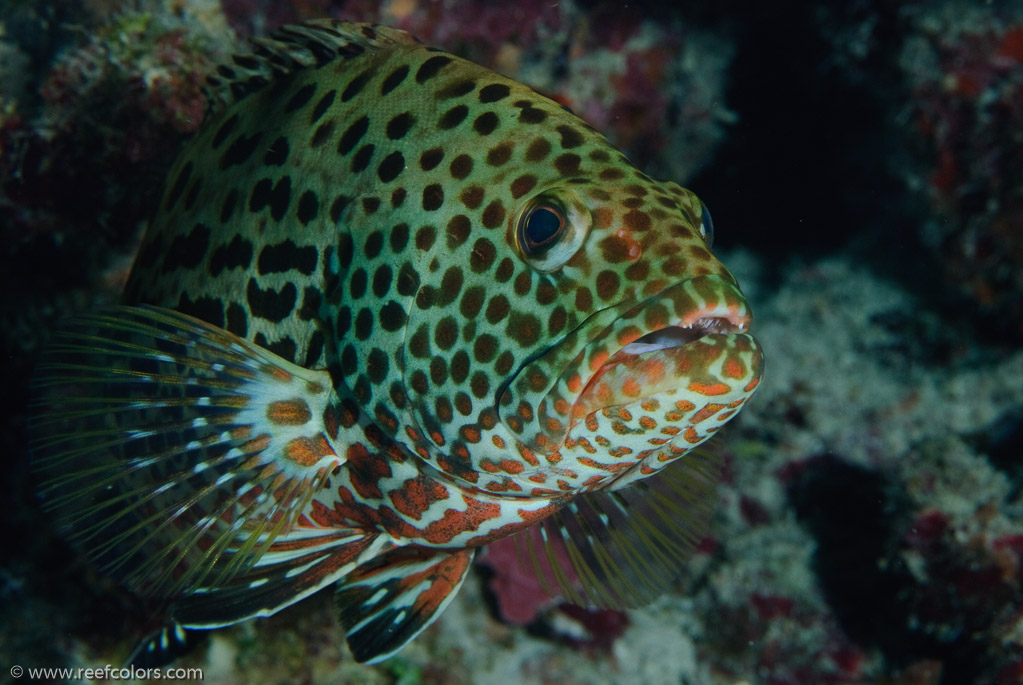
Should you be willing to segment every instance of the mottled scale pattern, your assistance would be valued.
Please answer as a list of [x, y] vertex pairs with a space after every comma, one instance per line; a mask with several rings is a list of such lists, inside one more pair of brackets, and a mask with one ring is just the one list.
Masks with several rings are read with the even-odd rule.
[[[503, 439], [492, 431], [501, 419], [537, 453], [550, 452], [549, 434], [564, 435], [565, 421], [537, 398], [555, 386], [581, 383], [577, 372], [562, 380], [553, 375], [581, 346], [566, 345], [558, 360], [524, 369], [539, 350], [576, 333], [588, 316], [617, 305], [641, 303], [680, 279], [708, 275], [732, 278], [710, 254], [698, 230], [702, 207], [695, 195], [671, 182], [658, 183], [635, 168], [597, 132], [562, 107], [518, 83], [456, 57], [377, 30], [367, 44], [395, 41], [392, 47], [298, 73], [244, 99], [208, 125], [176, 165], [162, 207], [128, 288], [127, 300], [166, 305], [224, 327], [304, 366], [330, 365], [361, 406], [391, 435], [401, 423], [421, 454], [445, 472], [495, 491], [521, 491], [523, 475], [551, 462], [533, 455], [475, 463], [467, 455], [478, 443]], [[542, 273], [508, 250], [518, 218], [530, 200], [545, 193], [588, 210], [593, 246], [578, 252], [557, 273]], [[618, 345], [683, 315], [686, 301], [658, 303], [645, 311], [640, 326], [618, 332]]]
[[[52, 472], [91, 455], [105, 462], [103, 475], [60, 501], [87, 509], [89, 497], [102, 491], [113, 512], [120, 501], [109, 481], [145, 500], [146, 521], [133, 528], [101, 521], [87, 526], [88, 535], [124, 529], [117, 541], [133, 550], [160, 549], [142, 578], [153, 593], [175, 578], [174, 616], [190, 626], [210, 627], [269, 613], [334, 581], [350, 645], [360, 660], [385, 658], [429, 624], [461, 583], [476, 547], [538, 525], [572, 551], [590, 601], [632, 603], [660, 586], [644, 569], [671, 574], [674, 563], [628, 561], [635, 529], [658, 560], [657, 546], [684, 547], [697, 538], [684, 521], [697, 502], [685, 494], [701, 471], [693, 451], [742, 408], [760, 382], [763, 355], [748, 330], [752, 314], [735, 280], [710, 251], [710, 214], [692, 191], [641, 173], [601, 135], [563, 106], [506, 77], [384, 27], [324, 20], [280, 29], [218, 72], [219, 102], [173, 166], [125, 291], [126, 305], [146, 305], [82, 320], [44, 377], [43, 405], [63, 406], [61, 369], [80, 368], [93, 387], [121, 393], [120, 399], [85, 398], [107, 408], [110, 418], [59, 408], [39, 443]], [[186, 539], [172, 525], [146, 531], [162, 515], [187, 531]], [[604, 579], [619, 583], [614, 592], [593, 592]], [[75, 479], [48, 475], [57, 491]], [[174, 417], [174, 428], [155, 425], [158, 416]], [[201, 553], [183, 546], [184, 539], [201, 541]], [[665, 470], [659, 486], [642, 480]]]

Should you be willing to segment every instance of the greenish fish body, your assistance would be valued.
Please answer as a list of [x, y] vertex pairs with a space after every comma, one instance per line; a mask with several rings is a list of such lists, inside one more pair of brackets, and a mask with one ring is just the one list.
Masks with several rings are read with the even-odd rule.
[[709, 216], [698, 198], [676, 184], [651, 180], [576, 115], [525, 86], [384, 27], [327, 21], [283, 28], [220, 72], [227, 101], [202, 127], [177, 161], [126, 288], [126, 306], [75, 318], [44, 355], [37, 382], [33, 446], [46, 500], [100, 565], [141, 592], [168, 598], [170, 616], [185, 627], [209, 628], [270, 614], [331, 583], [355, 658], [373, 662], [391, 655], [428, 625], [455, 594], [478, 547], [505, 536], [542, 531], [549, 560], [565, 549], [572, 564], [553, 579], [577, 599], [607, 606], [632, 605], [656, 593], [695, 534], [689, 511], [699, 509], [700, 458], [691, 452], [740, 410], [759, 383], [763, 356], [747, 330], [752, 314], [734, 279], [709, 251]]

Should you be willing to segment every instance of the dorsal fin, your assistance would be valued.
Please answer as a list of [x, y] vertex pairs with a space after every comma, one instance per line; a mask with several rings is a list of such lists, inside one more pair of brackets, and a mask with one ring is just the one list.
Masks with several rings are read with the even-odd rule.
[[368, 50], [378, 49], [397, 44], [414, 45], [419, 42], [407, 32], [376, 24], [347, 22], [329, 19], [319, 19], [300, 24], [286, 25], [277, 29], [268, 36], [251, 39], [252, 52], [233, 56], [231, 65], [221, 65], [207, 80], [207, 114], [216, 109], [239, 101], [251, 93], [264, 87], [275, 79], [303, 69], [318, 68], [334, 60], [356, 57]]

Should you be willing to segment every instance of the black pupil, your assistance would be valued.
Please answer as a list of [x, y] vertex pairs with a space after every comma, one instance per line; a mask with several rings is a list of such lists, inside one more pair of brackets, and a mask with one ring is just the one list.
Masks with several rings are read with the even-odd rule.
[[545, 207], [538, 207], [528, 217], [525, 229], [526, 236], [533, 245], [542, 245], [554, 238], [562, 227], [561, 217], [555, 212]]

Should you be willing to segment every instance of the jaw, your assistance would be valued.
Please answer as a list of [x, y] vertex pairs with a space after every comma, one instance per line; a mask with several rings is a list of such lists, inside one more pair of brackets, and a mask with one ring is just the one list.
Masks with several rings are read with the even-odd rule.
[[[548, 374], [553, 365], [563, 371], [543, 389], [512, 383], [519, 407], [536, 407], [535, 416], [519, 413], [524, 420], [518, 438], [528, 447], [548, 454], [573, 447], [576, 442], [584, 441], [619, 454], [618, 458], [673, 442], [679, 434], [699, 443], [712, 432], [696, 426], [713, 419], [720, 424], [751, 394], [759, 379], [762, 358], [755, 339], [745, 332], [753, 318], [744, 298], [732, 282], [719, 276], [703, 276], [677, 284], [642, 302], [626, 303], [600, 313], [533, 365]], [[521, 375], [524, 380], [535, 375], [535, 369], [527, 366]]]

